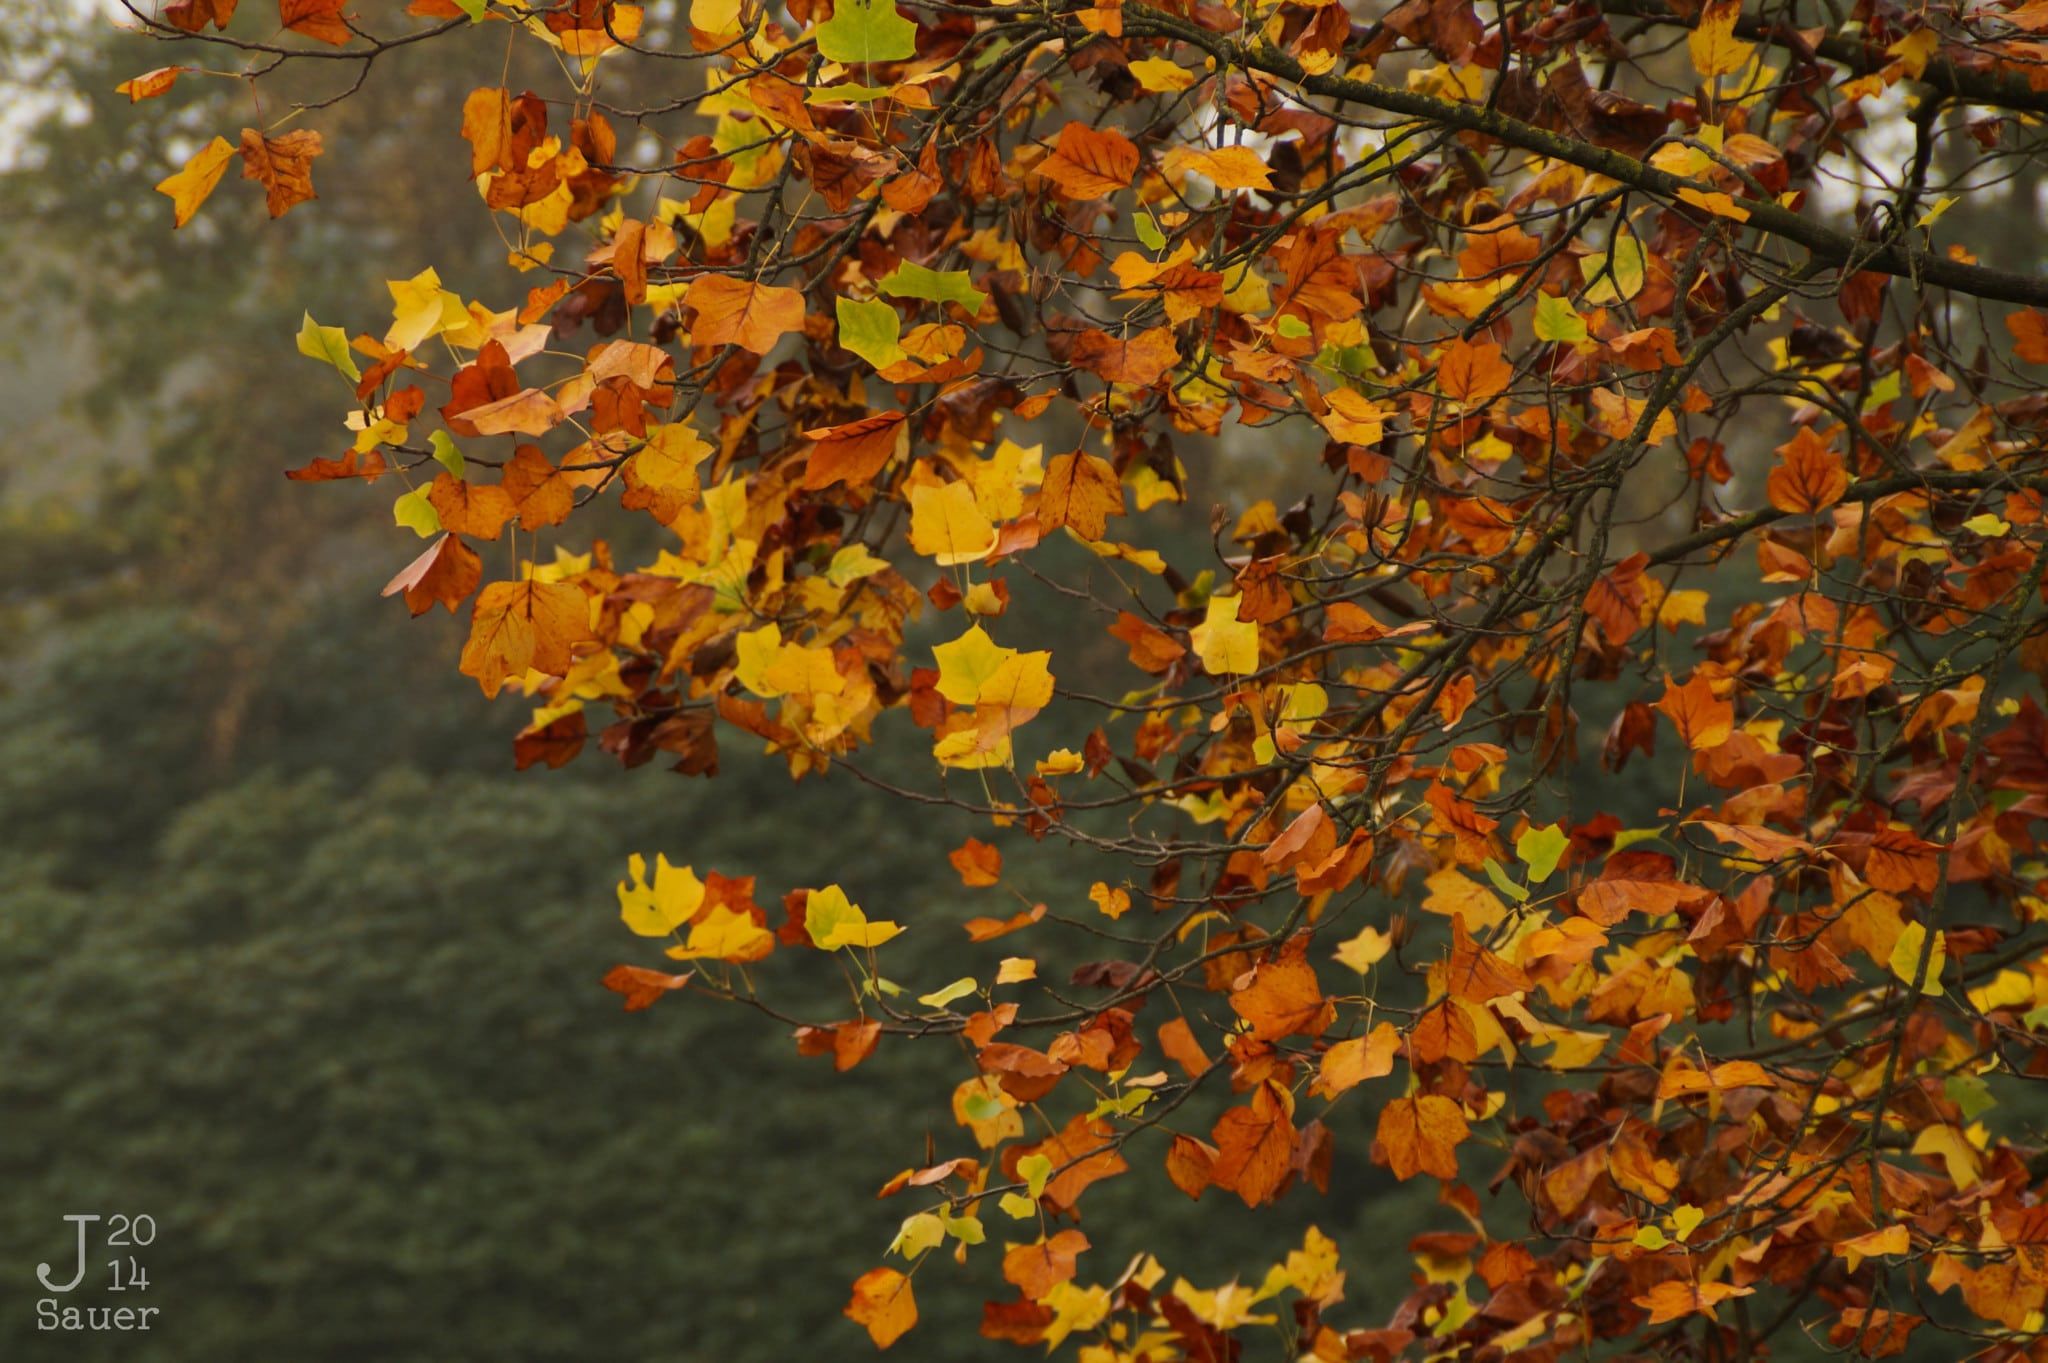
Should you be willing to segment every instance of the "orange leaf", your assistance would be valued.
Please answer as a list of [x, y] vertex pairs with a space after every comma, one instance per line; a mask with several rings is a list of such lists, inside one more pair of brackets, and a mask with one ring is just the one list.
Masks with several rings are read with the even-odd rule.
[[1040, 164], [1037, 172], [1056, 183], [1066, 197], [1077, 199], [1105, 198], [1131, 186], [1136, 178], [1139, 162], [1137, 147], [1115, 130], [1098, 130], [1078, 122], [1068, 122], [1061, 132], [1052, 155]]
[[1473, 344], [1458, 338], [1445, 346], [1439, 359], [1437, 373], [1438, 383], [1445, 395], [1470, 407], [1483, 406], [1504, 390], [1513, 379], [1513, 371], [1503, 358], [1502, 347], [1492, 343]]
[[806, 463], [801, 486], [806, 490], [820, 490], [842, 480], [851, 490], [865, 487], [892, 459], [908, 450], [909, 427], [904, 413], [893, 411], [858, 419], [841, 425], [803, 431], [804, 437], [813, 442]]
[[2032, 363], [2048, 364], [2048, 314], [2036, 309], [2026, 309], [2006, 315], [2005, 326], [2016, 342], [2015, 353], [2019, 359]]
[[1155, 674], [1167, 671], [1173, 664], [1186, 655], [1186, 647], [1134, 614], [1123, 610], [1107, 633], [1127, 644], [1130, 661], [1142, 670]]
[[510, 495], [501, 486], [477, 485], [443, 472], [437, 476], [429, 491], [428, 499], [439, 516], [442, 527], [449, 532], [488, 541], [497, 540], [505, 522], [516, 516], [516, 508]]
[[115, 87], [116, 93], [126, 94], [130, 99], [131, 103], [160, 96], [172, 88], [181, 73], [192, 68], [181, 66], [170, 66], [151, 70], [121, 83]]
[[346, 0], [279, 0], [279, 19], [284, 27], [301, 35], [336, 46], [346, 45], [354, 35], [340, 14]]
[[1107, 518], [1125, 515], [1124, 489], [1113, 468], [1104, 458], [1078, 452], [1056, 456], [1046, 467], [1037, 505], [1038, 522], [1046, 533], [1067, 526], [1086, 541], [1100, 540], [1105, 533]]
[[499, 581], [486, 586], [473, 607], [471, 631], [461, 656], [460, 671], [477, 679], [486, 696], [494, 698], [506, 680], [518, 678], [530, 669], [557, 676], [565, 675], [572, 662], [571, 647], [590, 638], [588, 596], [572, 583], [543, 583], [531, 578], [521, 581]]
[[1376, 1148], [1397, 1178], [1403, 1180], [1424, 1172], [1448, 1181], [1458, 1177], [1455, 1149], [1470, 1133], [1462, 1111], [1454, 1100], [1440, 1095], [1413, 1095], [1391, 1102], [1381, 1112], [1376, 1133]]
[[454, 534], [445, 534], [388, 582], [381, 594], [386, 597], [403, 592], [405, 601], [413, 616], [428, 612], [437, 602], [453, 612], [461, 600], [477, 587], [481, 578], [481, 558]]
[[1326, 1029], [1334, 1017], [1334, 1008], [1323, 997], [1314, 968], [1305, 960], [1306, 939], [1296, 939], [1281, 956], [1257, 965], [1228, 998], [1232, 1010], [1252, 1025], [1252, 1035], [1261, 1040], [1276, 1040], [1297, 1033], [1314, 1036]]
[[1727, 741], [1733, 732], [1734, 710], [1732, 702], [1715, 698], [1711, 684], [1705, 676], [1697, 672], [1684, 686], [1674, 686], [1667, 677], [1665, 694], [1654, 706], [1672, 720], [1683, 740], [1695, 751], [1714, 748]]
[[1039, 1243], [1013, 1246], [1004, 1255], [1002, 1265], [1003, 1277], [1018, 1287], [1025, 1297], [1035, 1300], [1043, 1298], [1061, 1283], [1069, 1281], [1075, 1276], [1077, 1256], [1091, 1246], [1087, 1236], [1078, 1230], [1066, 1229]]
[[1297, 1134], [1291, 1120], [1286, 1089], [1268, 1080], [1254, 1092], [1248, 1105], [1228, 1109], [1220, 1117], [1211, 1133], [1217, 1152], [1209, 1173], [1212, 1184], [1236, 1193], [1248, 1206], [1255, 1207], [1273, 1199], [1289, 1176]]
[[802, 329], [805, 312], [804, 297], [798, 290], [757, 284], [721, 275], [703, 275], [692, 281], [681, 300], [698, 314], [689, 338], [698, 346], [731, 344], [765, 356], [783, 335]]
[[1176, 1063], [1192, 1078], [1198, 1078], [1207, 1071], [1212, 1062], [1203, 1050], [1184, 1016], [1177, 1016], [1161, 1026], [1158, 1033], [1159, 1046], [1165, 1055]]
[[649, 1007], [667, 992], [683, 988], [692, 976], [690, 972], [671, 974], [622, 964], [615, 967], [604, 976], [601, 982], [604, 988], [624, 996], [624, 1011], [639, 1011]]
[[909, 1279], [894, 1269], [884, 1267], [870, 1270], [854, 1282], [851, 1300], [842, 1313], [865, 1327], [877, 1347], [885, 1350], [911, 1328], [918, 1319], [912, 1286]]
[[547, 459], [538, 446], [523, 443], [517, 449], [501, 475], [501, 485], [514, 506], [521, 528], [529, 531], [559, 524], [566, 520], [574, 505], [574, 490], [568, 478]]
[[1054, 1173], [1046, 1187], [1043, 1199], [1056, 1211], [1071, 1211], [1087, 1188], [1097, 1181], [1126, 1172], [1128, 1165], [1116, 1148], [1116, 1130], [1107, 1122], [1078, 1112], [1059, 1133], [1030, 1147], [1014, 1147], [1020, 1156], [1033, 1153], [1042, 1154], [1052, 1161]]
[[1724, 1283], [1698, 1284], [1681, 1280], [1672, 1280], [1658, 1284], [1647, 1293], [1633, 1298], [1634, 1303], [1650, 1311], [1649, 1325], [1658, 1325], [1696, 1314], [1715, 1318], [1714, 1306], [1721, 1301], [1735, 1297], [1751, 1295], [1755, 1289]]
[[1073, 365], [1096, 374], [1110, 383], [1125, 383], [1142, 388], [1154, 385], [1178, 363], [1180, 357], [1171, 332], [1165, 328], [1155, 328], [1131, 337], [1114, 337], [1100, 330], [1085, 331], [1075, 338], [1070, 355]]
[[1527, 975], [1517, 966], [1476, 942], [1467, 931], [1462, 913], [1452, 917], [1453, 947], [1449, 962], [1447, 987], [1451, 996], [1478, 1003], [1530, 988], [1531, 983]]
[[1767, 496], [1772, 506], [1789, 514], [1812, 514], [1835, 504], [1846, 494], [1849, 482], [1842, 457], [1808, 427], [1801, 427], [1791, 441], [1777, 448], [1781, 461], [1773, 467], [1766, 480]]
[[1367, 1036], [1349, 1038], [1334, 1045], [1323, 1056], [1313, 1091], [1322, 1096], [1333, 1099], [1361, 1083], [1391, 1073], [1401, 1042], [1400, 1035], [1392, 1023], [1381, 1021]]
[[1000, 880], [1002, 857], [999, 849], [970, 836], [964, 844], [950, 853], [949, 860], [960, 876], [964, 885], [972, 887], [995, 885]]

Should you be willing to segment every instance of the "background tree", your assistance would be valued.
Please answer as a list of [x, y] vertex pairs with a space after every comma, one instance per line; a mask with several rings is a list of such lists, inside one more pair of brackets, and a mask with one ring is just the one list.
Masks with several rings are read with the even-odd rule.
[[[1423, 0], [1356, 17], [1342, 7], [804, 5], [415, 2], [406, 14], [353, 15], [337, 0], [177, 0], [134, 21], [247, 82], [259, 112], [234, 140], [194, 127], [162, 189], [182, 227], [235, 168], [277, 218], [311, 199], [328, 148], [319, 124], [415, 48], [553, 56], [540, 94], [507, 77], [468, 92], [441, 173], [476, 186], [509, 276], [472, 289], [407, 263], [380, 334], [305, 320], [297, 346], [349, 387], [349, 437], [296, 478], [405, 485], [392, 514], [429, 543], [389, 586], [416, 614], [468, 606], [462, 673], [533, 699], [520, 764], [569, 762], [591, 733], [618, 758], [713, 776], [736, 735], [812, 775], [986, 822], [950, 859], [987, 911], [915, 918], [831, 883], [631, 860], [621, 916], [668, 955], [606, 976], [631, 1010], [694, 993], [778, 1017], [841, 1071], [914, 1038], [954, 1058], [885, 1193], [912, 1201], [886, 1263], [857, 1278], [846, 1311], [886, 1348], [917, 1321], [913, 1279], [948, 1254], [1006, 1283], [981, 1332], [1109, 1357], [1224, 1357], [1276, 1327], [1288, 1352], [1331, 1358], [1630, 1350], [1752, 1356], [1789, 1337], [1880, 1356], [1950, 1332], [1999, 1357], [2032, 1352], [2047, 1297], [2035, 1134], [2011, 1092], [2038, 1069], [2046, 992], [2031, 828], [2042, 793], [2040, 392], [2022, 367], [2048, 361], [2048, 278], [1939, 238], [1959, 197], [2032, 174], [2037, 15], [2020, 10], [1860, 6], [1849, 23], [1787, 8], [1515, 7]], [[1123, 1184], [1261, 1208], [1367, 1157], [1442, 1207], [1405, 1300], [1361, 1319], [1327, 1236], [1206, 1289], [1151, 1253], [1108, 1260], [1099, 1207]], [[1211, 515], [1206, 547], [1177, 517], [1227, 430], [1272, 431], [1256, 501]], [[1095, 867], [1087, 899], [1034, 901], [1018, 869], [1062, 843]], [[878, 771], [867, 745], [903, 724], [929, 730], [934, 776]], [[1658, 812], [1632, 825], [1601, 805], [1597, 760], [1651, 783]], [[915, 959], [896, 941], [906, 923], [959, 948]], [[189, 78], [183, 65], [136, 76], [137, 98]]]

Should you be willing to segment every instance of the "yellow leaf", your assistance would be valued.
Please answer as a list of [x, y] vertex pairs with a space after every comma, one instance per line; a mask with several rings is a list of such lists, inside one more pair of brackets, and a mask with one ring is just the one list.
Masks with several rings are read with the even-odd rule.
[[1191, 88], [1196, 82], [1196, 75], [1173, 62], [1160, 58], [1148, 58], [1130, 63], [1128, 70], [1144, 90], [1153, 93], [1167, 93]]
[[1236, 674], [1241, 675], [1257, 672], [1259, 663], [1259, 635], [1256, 623], [1237, 619], [1240, 598], [1236, 595], [1212, 596], [1208, 602], [1205, 620], [1190, 631], [1191, 640], [1207, 671], [1212, 675]]
[[217, 136], [188, 160], [180, 171], [159, 182], [155, 189], [171, 198], [174, 206], [174, 227], [184, 226], [216, 187], [237, 149], [223, 138]]
[[690, 27], [711, 34], [725, 34], [738, 30], [741, 6], [738, 0], [692, 0], [690, 7]]
[[1688, 187], [1680, 188], [1678, 197], [1685, 202], [1704, 209], [1709, 212], [1736, 222], [1747, 222], [1751, 216], [1749, 210], [1738, 203], [1728, 194], [1716, 191], [1706, 192]]
[[996, 984], [1006, 984], [1022, 982], [1037, 978], [1037, 962], [1032, 958], [1007, 957], [1001, 961], [996, 979]]
[[[1927, 930], [1921, 923], [1908, 923], [1901, 931], [1891, 951], [1888, 964], [1891, 972], [1903, 983], [1911, 987], [1919, 968], [1921, 955], [1926, 948]], [[1936, 930], [1921, 989], [1922, 994], [1937, 996], [1944, 992], [1940, 979], [1946, 962], [1945, 935]]]
[[669, 948], [666, 954], [674, 959], [693, 959], [710, 958], [739, 962], [759, 959], [772, 949], [773, 935], [746, 913], [722, 904], [715, 907], [701, 920], [692, 925], [684, 945]]
[[1734, 28], [1741, 14], [1740, 0], [1716, 0], [1703, 8], [1698, 24], [1689, 36], [1688, 45], [1694, 65], [1702, 76], [1710, 79], [1740, 71], [1751, 59], [1753, 45], [1734, 36]]
[[1267, 165], [1262, 157], [1248, 147], [1230, 146], [1211, 149], [1177, 148], [1167, 155], [1167, 168], [1173, 172], [1191, 172], [1209, 180], [1222, 190], [1258, 189], [1263, 190], [1272, 188]]
[[922, 485], [911, 488], [912, 520], [909, 539], [914, 550], [932, 558], [943, 567], [983, 559], [994, 546], [997, 532], [975, 501], [973, 487], [963, 480], [939, 485]]
[[622, 920], [636, 934], [653, 937], [666, 936], [695, 915], [705, 898], [705, 887], [689, 866], [677, 867], [668, 862], [664, 854], [658, 857], [655, 874], [651, 884], [646, 877], [646, 862], [640, 854], [633, 854], [628, 860], [630, 881], [619, 881], [617, 888]]
[[1366, 972], [1389, 953], [1393, 943], [1390, 935], [1369, 926], [1364, 928], [1354, 937], [1340, 944], [1336, 950], [1335, 957], [1341, 963], [1362, 974]]
[[386, 282], [394, 302], [393, 322], [384, 339], [385, 345], [393, 349], [411, 350], [433, 335], [465, 328], [472, 321], [459, 296], [442, 288], [437, 272], [430, 267], [408, 280]]

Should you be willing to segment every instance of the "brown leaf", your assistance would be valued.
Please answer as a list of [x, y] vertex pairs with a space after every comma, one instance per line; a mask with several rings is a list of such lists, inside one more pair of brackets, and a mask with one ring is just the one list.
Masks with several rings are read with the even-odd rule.
[[241, 133], [240, 153], [244, 161], [243, 178], [260, 182], [265, 190], [269, 217], [279, 218], [292, 207], [316, 197], [311, 180], [311, 161], [324, 151], [320, 132], [301, 129], [277, 138], [265, 138], [256, 129], [244, 128]]

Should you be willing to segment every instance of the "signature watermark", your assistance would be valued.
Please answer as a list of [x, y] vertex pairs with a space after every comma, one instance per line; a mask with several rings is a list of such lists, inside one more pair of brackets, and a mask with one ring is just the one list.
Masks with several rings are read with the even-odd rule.
[[[72, 1227], [75, 1250], [70, 1262], [38, 1264], [37, 1277], [45, 1291], [56, 1295], [41, 1297], [36, 1304], [38, 1330], [64, 1332], [99, 1331], [150, 1331], [161, 1308], [143, 1305], [124, 1294], [148, 1292], [149, 1274], [136, 1250], [146, 1248], [155, 1242], [157, 1228], [153, 1218], [147, 1215], [77, 1213], [62, 1218]], [[66, 1296], [87, 1283], [91, 1277], [105, 1294], [123, 1293], [125, 1298], [102, 1305], [84, 1305]], [[116, 1250], [112, 1257], [102, 1260], [97, 1255]], [[94, 1273], [103, 1264], [105, 1276]]]

